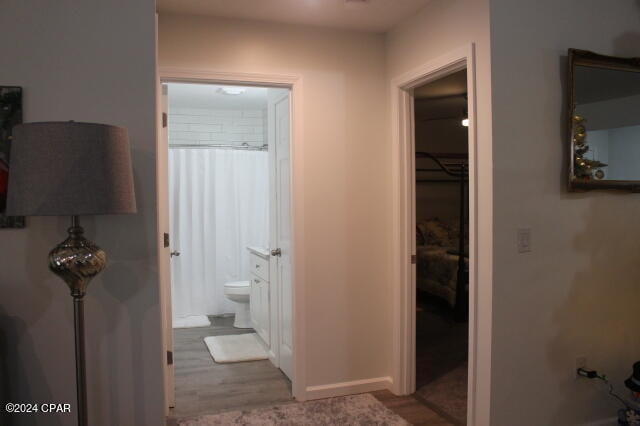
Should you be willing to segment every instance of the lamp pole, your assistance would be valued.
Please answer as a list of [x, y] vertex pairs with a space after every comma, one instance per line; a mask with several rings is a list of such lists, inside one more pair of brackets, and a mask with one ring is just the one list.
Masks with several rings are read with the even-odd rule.
[[80, 296], [73, 296], [74, 308], [75, 349], [76, 363], [76, 376], [77, 398], [78, 426], [86, 426], [88, 421], [87, 408], [86, 406], [87, 402], [86, 378], [85, 345], [84, 318], [84, 295]]
[[87, 402], [84, 318], [84, 298], [87, 287], [92, 278], [100, 272], [106, 265], [106, 255], [104, 251], [83, 236], [84, 230], [80, 225], [78, 216], [72, 216], [71, 226], [68, 230], [68, 238], [53, 249], [49, 255], [49, 268], [66, 282], [73, 298], [74, 310], [74, 321], [75, 343], [77, 407], [78, 426], [88, 426]]

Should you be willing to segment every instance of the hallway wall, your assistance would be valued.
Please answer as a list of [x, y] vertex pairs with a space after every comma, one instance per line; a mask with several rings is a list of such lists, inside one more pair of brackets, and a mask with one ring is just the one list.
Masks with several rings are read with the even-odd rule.
[[304, 209], [305, 280], [302, 284], [306, 293], [306, 315], [303, 321], [306, 340], [307, 386], [330, 385], [355, 380], [388, 377], [391, 353], [389, 261], [385, 250], [390, 240], [389, 219], [389, 165], [387, 159], [387, 115], [383, 36], [365, 33], [203, 17], [161, 14], [159, 22], [159, 61], [161, 67], [211, 71], [296, 75], [302, 79], [303, 102], [303, 141], [293, 141], [304, 149]]
[[[156, 145], [155, 84], [155, 1], [97, 0], [43, 2], [36, 0], [6, 0], [0, 6], [0, 83], [23, 86], [24, 121], [70, 120], [107, 123], [125, 127], [129, 130], [138, 213], [133, 215], [81, 217], [87, 236], [102, 247], [108, 255], [108, 266], [90, 285], [85, 299], [89, 418], [90, 425], [160, 425], [164, 420], [161, 336], [157, 263], [155, 164]], [[66, 284], [47, 270], [48, 251], [66, 237], [69, 218], [63, 217], [28, 217], [26, 230], [0, 229], [0, 401], [72, 403], [72, 414], [7, 415], [0, 409], [0, 424], [62, 426], [76, 425], [75, 378], [72, 301]]]
[[[489, 0], [432, 0], [416, 15], [397, 25], [387, 36], [387, 77], [389, 84], [398, 77], [455, 50], [467, 47], [473, 43], [475, 47], [477, 108], [476, 112], [477, 130], [476, 141], [469, 141], [476, 144], [478, 165], [477, 184], [478, 215], [476, 221], [479, 235], [477, 243], [479, 255], [477, 261], [478, 274], [477, 333], [483, 339], [478, 341], [476, 383], [472, 383], [478, 396], [475, 402], [476, 411], [473, 424], [480, 426], [494, 425], [490, 421], [490, 407], [492, 347], [491, 336], [492, 284], [493, 262], [492, 258], [493, 234], [492, 193], [493, 189], [492, 158], [491, 64], [490, 59]], [[470, 340], [472, 348], [475, 343]], [[391, 151], [390, 145], [386, 148]]]
[[[586, 357], [588, 366], [607, 376], [622, 396], [628, 395], [622, 381], [631, 374], [632, 363], [640, 358], [640, 342], [637, 325], [637, 303], [640, 296], [638, 255], [640, 248], [638, 217], [640, 199], [637, 194], [602, 191], [568, 194], [566, 176], [568, 143], [566, 135], [567, 48], [585, 49], [608, 55], [640, 57], [640, 2], [633, 0], [611, 2], [598, 0], [536, 1], [491, 0], [495, 199], [494, 328], [492, 425], [511, 425], [516, 417], [524, 425], [574, 425], [614, 417], [620, 404], [607, 395], [606, 384], [575, 378], [576, 357]], [[528, 227], [532, 229], [532, 252], [519, 255], [515, 248], [515, 229]]]

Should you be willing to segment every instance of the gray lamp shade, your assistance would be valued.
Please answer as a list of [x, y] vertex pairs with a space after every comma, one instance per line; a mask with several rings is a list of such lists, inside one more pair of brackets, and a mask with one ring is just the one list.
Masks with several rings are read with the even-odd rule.
[[9, 169], [9, 182], [6, 214], [13, 216], [77, 215], [136, 213], [136, 209], [129, 144], [126, 129], [103, 124], [68, 122], [39, 122], [14, 126]]

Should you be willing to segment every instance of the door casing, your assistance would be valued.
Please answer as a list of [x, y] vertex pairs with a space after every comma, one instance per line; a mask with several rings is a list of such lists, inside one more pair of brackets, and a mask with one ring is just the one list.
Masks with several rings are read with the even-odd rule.
[[[159, 68], [159, 84], [175, 82], [186, 83], [242, 85], [247, 86], [262, 86], [286, 88], [290, 90], [291, 125], [290, 144], [290, 231], [292, 236], [291, 267], [293, 294], [293, 366], [292, 397], [303, 402], [306, 398], [305, 349], [305, 291], [303, 222], [304, 214], [304, 151], [302, 117], [302, 77], [297, 75], [280, 75], [226, 72], [206, 70], [207, 71], [167, 68]], [[167, 140], [158, 137], [157, 178], [159, 234], [169, 231], [168, 176], [168, 163], [161, 153], [168, 152]], [[168, 250], [163, 250], [158, 258], [161, 290], [160, 295], [161, 299], [160, 303], [163, 319], [163, 336], [166, 348], [170, 342], [166, 337], [172, 333], [170, 321], [167, 316], [171, 305], [170, 274]], [[165, 363], [165, 392], [173, 383], [170, 368]]]
[[[490, 404], [490, 387], [491, 367], [491, 353], [478, 353], [478, 346], [491, 349], [491, 306], [484, 306], [481, 312], [478, 308], [479, 277], [477, 260], [480, 246], [485, 253], [484, 258], [491, 258], [492, 241], [478, 238], [478, 214], [490, 214], [491, 200], [484, 200], [479, 212], [478, 188], [481, 183], [485, 185], [492, 182], [479, 181], [479, 167], [477, 151], [476, 84], [475, 48], [472, 43], [435, 59], [393, 79], [391, 83], [392, 172], [393, 178], [393, 221], [394, 237], [392, 248], [393, 282], [398, 283], [393, 288], [393, 393], [404, 395], [415, 392], [416, 346], [416, 270], [410, 259], [416, 253], [415, 242], [415, 141], [413, 91], [416, 87], [466, 68], [467, 74], [469, 133], [469, 322], [467, 425], [489, 425], [488, 411], [481, 408]], [[490, 291], [490, 282], [481, 282], [485, 289]], [[482, 177], [491, 176], [490, 172], [483, 170]]]

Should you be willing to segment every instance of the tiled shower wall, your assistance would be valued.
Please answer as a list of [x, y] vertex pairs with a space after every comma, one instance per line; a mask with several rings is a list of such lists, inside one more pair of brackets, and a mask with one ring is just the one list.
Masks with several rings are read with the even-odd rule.
[[169, 143], [173, 145], [186, 144], [232, 144], [239, 145], [245, 143], [252, 145], [260, 146], [267, 143], [266, 114], [266, 109], [214, 109], [180, 108], [175, 107], [169, 109], [168, 119]]

